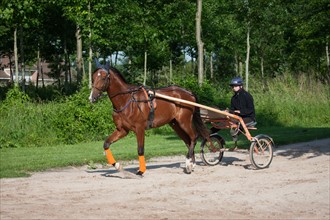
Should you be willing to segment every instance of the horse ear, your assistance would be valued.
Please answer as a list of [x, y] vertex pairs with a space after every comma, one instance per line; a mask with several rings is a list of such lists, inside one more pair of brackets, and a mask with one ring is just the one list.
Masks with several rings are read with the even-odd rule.
[[96, 64], [97, 68], [101, 68], [102, 66], [99, 62], [97, 58], [94, 58], [94, 60]]

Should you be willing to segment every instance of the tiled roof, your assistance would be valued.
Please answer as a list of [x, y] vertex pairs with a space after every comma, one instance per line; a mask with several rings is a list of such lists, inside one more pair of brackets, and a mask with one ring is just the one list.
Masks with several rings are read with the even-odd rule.
[[0, 71], [0, 79], [10, 79], [10, 75], [8, 75], [5, 71], [1, 70]]

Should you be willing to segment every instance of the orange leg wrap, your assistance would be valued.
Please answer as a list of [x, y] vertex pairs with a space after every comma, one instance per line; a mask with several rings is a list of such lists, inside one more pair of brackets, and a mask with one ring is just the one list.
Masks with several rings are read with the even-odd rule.
[[140, 164], [139, 172], [140, 170], [143, 174], [146, 170], [146, 165], [144, 156], [139, 156], [139, 166]]
[[116, 161], [113, 156], [111, 151], [109, 150], [111, 149], [108, 149], [104, 151], [109, 164], [113, 165], [117, 162]]

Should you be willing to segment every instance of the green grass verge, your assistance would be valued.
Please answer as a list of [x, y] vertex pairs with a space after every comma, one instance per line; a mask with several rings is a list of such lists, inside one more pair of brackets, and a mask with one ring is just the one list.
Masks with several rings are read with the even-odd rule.
[[[29, 176], [31, 173], [56, 168], [70, 166], [75, 166], [98, 163], [105, 164], [106, 162], [103, 152], [103, 142], [93, 142], [84, 144], [70, 145], [63, 145], [48, 147], [4, 148], [0, 149], [0, 178], [22, 177]], [[330, 127], [310, 128], [303, 128], [295, 127], [291, 128], [277, 127], [259, 128], [259, 129], [251, 132], [253, 136], [260, 134], [266, 134], [270, 136], [274, 139], [276, 145], [280, 145], [307, 141], [326, 138], [330, 138]], [[173, 133], [173, 135], [151, 135], [146, 137], [145, 150], [146, 159], [159, 156], [184, 155], [187, 153], [187, 149], [181, 140]], [[117, 142], [111, 146], [112, 152], [117, 160], [125, 161], [137, 159], [137, 155], [136, 138], [132, 135]], [[226, 139], [226, 147], [232, 147], [233, 144], [228, 131], [223, 130], [218, 133]], [[249, 142], [241, 135], [238, 144], [243, 147], [249, 147]], [[196, 153], [199, 153], [200, 141], [196, 147]]]

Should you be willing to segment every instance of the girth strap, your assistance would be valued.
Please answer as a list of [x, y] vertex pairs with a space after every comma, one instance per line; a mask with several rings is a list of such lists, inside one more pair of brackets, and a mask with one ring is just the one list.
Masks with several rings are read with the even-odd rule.
[[148, 115], [148, 120], [146, 129], [149, 129], [153, 127], [154, 113], [154, 111], [156, 108], [157, 107], [154, 93], [156, 92], [154, 91], [153, 90], [153, 94], [147, 92], [147, 91], [143, 86], [142, 89], [148, 101], [148, 105], [150, 109], [149, 116]]

